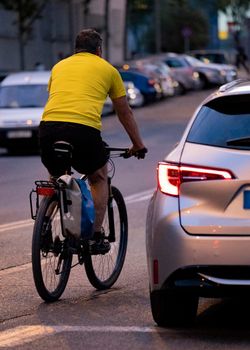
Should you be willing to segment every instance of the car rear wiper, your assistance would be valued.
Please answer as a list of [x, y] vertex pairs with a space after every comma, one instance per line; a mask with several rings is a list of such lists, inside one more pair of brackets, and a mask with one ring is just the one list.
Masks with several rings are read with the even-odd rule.
[[250, 135], [249, 137], [245, 137], [234, 139], [229, 140], [225, 143], [227, 143], [227, 145], [236, 146], [250, 146]]

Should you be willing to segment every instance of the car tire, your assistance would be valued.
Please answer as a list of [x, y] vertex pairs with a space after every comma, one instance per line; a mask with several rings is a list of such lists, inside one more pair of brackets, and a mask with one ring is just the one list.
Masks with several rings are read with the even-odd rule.
[[150, 292], [151, 309], [154, 321], [161, 327], [169, 327], [190, 326], [195, 320], [197, 312], [198, 306], [199, 297], [190, 293], [186, 292], [178, 292], [174, 290], [159, 290]]
[[186, 94], [187, 91], [184, 85], [180, 82], [178, 82], [178, 84], [176, 88], [175, 89], [175, 94], [178, 95], [182, 95]]
[[208, 88], [209, 84], [209, 83], [205, 75], [200, 74], [199, 79], [199, 86], [201, 90]]

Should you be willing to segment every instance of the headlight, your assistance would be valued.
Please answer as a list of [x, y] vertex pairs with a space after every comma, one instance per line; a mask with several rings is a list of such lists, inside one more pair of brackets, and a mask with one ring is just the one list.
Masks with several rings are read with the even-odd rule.
[[133, 93], [129, 95], [130, 99], [136, 99], [136, 94]]
[[199, 73], [197, 72], [193, 72], [193, 77], [195, 80], [199, 79]]
[[33, 120], [31, 119], [27, 119], [26, 121], [26, 125], [30, 126], [33, 125]]

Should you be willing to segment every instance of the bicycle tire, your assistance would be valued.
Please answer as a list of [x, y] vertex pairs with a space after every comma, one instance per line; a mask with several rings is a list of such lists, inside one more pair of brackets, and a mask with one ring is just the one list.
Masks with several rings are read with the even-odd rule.
[[[62, 234], [61, 225], [61, 218], [57, 196], [55, 195], [51, 197], [45, 197], [41, 200], [34, 226], [32, 241], [32, 266], [34, 282], [38, 293], [43, 300], [47, 302], [53, 302], [59, 299], [66, 287], [70, 273], [72, 258], [72, 254], [66, 250], [66, 241]], [[62, 261], [59, 274], [56, 274], [55, 270], [58, 265], [59, 258], [63, 260]]]
[[[109, 289], [117, 280], [122, 270], [127, 250], [128, 232], [128, 223], [126, 206], [122, 194], [117, 188], [112, 186], [113, 202], [113, 207], [115, 230], [116, 239], [115, 242], [110, 242], [111, 248], [109, 252], [103, 255], [90, 255], [86, 257], [85, 264], [85, 268], [88, 279], [92, 286], [99, 290]], [[104, 218], [103, 227], [105, 232], [105, 236], [108, 237], [109, 233], [109, 219], [108, 210], [107, 210]]]

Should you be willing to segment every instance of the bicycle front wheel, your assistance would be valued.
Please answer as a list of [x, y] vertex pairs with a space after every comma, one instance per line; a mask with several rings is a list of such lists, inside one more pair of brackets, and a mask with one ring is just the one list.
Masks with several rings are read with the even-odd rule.
[[32, 265], [34, 282], [38, 293], [43, 300], [47, 302], [52, 302], [58, 300], [64, 291], [67, 284], [70, 273], [72, 259], [72, 255], [67, 248], [67, 242], [62, 234], [61, 218], [58, 201], [56, 196], [51, 197], [45, 197], [43, 198], [39, 207], [33, 231], [32, 248]]
[[128, 224], [126, 206], [121, 192], [116, 188], [112, 186], [113, 202], [111, 212], [107, 210], [104, 219], [103, 226], [106, 238], [108, 239], [113, 226], [115, 233], [115, 241], [111, 240], [110, 244], [111, 248], [109, 252], [103, 255], [91, 255], [86, 258], [85, 265], [86, 274], [91, 284], [98, 290], [102, 290], [110, 288], [117, 280], [121, 272], [124, 262], [127, 250], [128, 230]]

